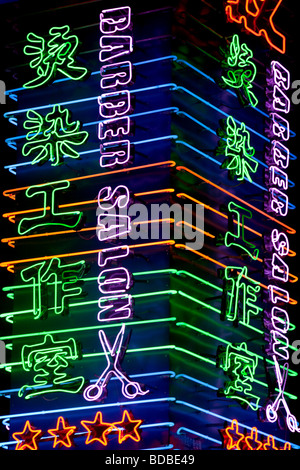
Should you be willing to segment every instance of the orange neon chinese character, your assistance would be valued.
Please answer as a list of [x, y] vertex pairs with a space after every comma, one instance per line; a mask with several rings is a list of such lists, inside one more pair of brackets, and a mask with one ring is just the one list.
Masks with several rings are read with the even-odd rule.
[[256, 36], [264, 36], [271, 48], [273, 48], [283, 54], [286, 52], [286, 37], [276, 29], [273, 20], [276, 13], [283, 0], [226, 0], [225, 9], [228, 22], [235, 22], [243, 25], [246, 30]]

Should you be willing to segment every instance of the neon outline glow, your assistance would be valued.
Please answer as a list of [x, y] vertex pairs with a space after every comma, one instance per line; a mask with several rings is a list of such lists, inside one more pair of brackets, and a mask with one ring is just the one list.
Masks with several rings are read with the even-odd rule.
[[85, 261], [80, 261], [72, 264], [62, 265], [60, 258], [52, 258], [48, 263], [46, 261], [32, 265], [22, 270], [20, 274], [22, 280], [26, 283], [32, 281], [33, 285], [33, 315], [36, 320], [48, 314], [48, 306], [47, 302], [48, 298], [48, 282], [51, 282], [54, 302], [54, 313], [64, 315], [67, 311], [69, 298], [80, 296], [83, 290], [81, 286], [76, 286], [77, 281], [82, 277], [85, 271], [86, 267]]
[[[233, 233], [232, 231], [228, 230], [225, 235], [224, 242], [226, 247], [235, 246], [243, 250], [255, 261], [258, 257], [259, 253], [259, 249], [255, 248], [255, 245], [245, 239], [244, 229], [245, 219], [252, 219], [252, 212], [245, 208], [236, 204], [231, 200], [228, 205], [229, 217], [235, 218], [237, 222], [235, 226], [237, 233]], [[241, 238], [243, 243], [239, 243], [235, 240], [240, 240]]]
[[[282, 54], [285, 54], [286, 50], [286, 37], [277, 30], [274, 24], [273, 19], [283, 0], [277, 0], [277, 5], [272, 10], [268, 10], [268, 0], [262, 0], [261, 6], [258, 6], [257, 0], [250, 2], [250, 0], [227, 0], [227, 4], [225, 6], [225, 10], [228, 22], [235, 22], [242, 25], [247, 31], [257, 36], [264, 36], [270, 47]], [[268, 16], [268, 20], [261, 20], [265, 24], [261, 27], [256, 24], [262, 16], [263, 10], [267, 10], [265, 12]], [[273, 41], [276, 37], [277, 44]]]
[[22, 146], [22, 155], [27, 156], [37, 152], [37, 156], [32, 159], [31, 164], [43, 164], [49, 160], [52, 166], [57, 166], [62, 164], [65, 156], [75, 159], [80, 157], [79, 153], [71, 147], [84, 144], [88, 138], [89, 134], [85, 131], [81, 131], [81, 124], [79, 120], [70, 122], [71, 112], [67, 109], [62, 109], [60, 105], [54, 105], [51, 112], [44, 116], [33, 110], [29, 110], [26, 114], [27, 119], [24, 123], [24, 128], [30, 131], [26, 135], [27, 142]]
[[[225, 383], [225, 389], [219, 389], [218, 393], [222, 396], [224, 395], [229, 398], [234, 399], [249, 407], [253, 410], [258, 410], [259, 406], [260, 397], [252, 393], [252, 384], [254, 380], [254, 376], [258, 363], [258, 355], [248, 350], [246, 342], [235, 345], [230, 344], [226, 347], [220, 347], [217, 353], [218, 361], [218, 367], [222, 368], [226, 374], [231, 379], [229, 383]], [[230, 360], [232, 356], [234, 359]]]
[[[73, 80], [83, 80], [89, 72], [86, 68], [75, 65], [74, 55], [76, 55], [79, 44], [78, 36], [70, 35], [70, 27], [66, 25], [59, 27], [53, 27], [49, 30], [50, 40], [46, 43], [45, 39], [33, 33], [27, 34], [27, 41], [33, 44], [25, 46], [23, 54], [34, 57], [29, 64], [30, 68], [36, 69], [37, 77], [23, 85], [24, 88], [35, 88], [50, 83], [55, 79], [57, 70], [65, 76]], [[60, 45], [58, 39], [61, 38], [64, 42]]]
[[[89, 386], [84, 390], [84, 398], [88, 401], [92, 401], [100, 399], [103, 395], [107, 393], [107, 385], [111, 377], [114, 376], [118, 378], [122, 385], [122, 393], [125, 398], [129, 399], [133, 399], [138, 396], [142, 396], [148, 393], [150, 390], [144, 391], [142, 390], [138, 382], [131, 381], [120, 369], [120, 357], [122, 345], [124, 340], [125, 328], [125, 324], [123, 324], [118, 333], [112, 346], [110, 344], [104, 331], [102, 330], [99, 331], [99, 339], [106, 357], [107, 365], [96, 383]], [[131, 388], [135, 390], [134, 393], [130, 392]]]
[[56, 428], [50, 429], [49, 428], [47, 432], [54, 437], [53, 447], [54, 449], [57, 445], [60, 447], [64, 446], [68, 448], [69, 448], [73, 445], [72, 438], [78, 428], [75, 426], [70, 426], [68, 425], [68, 421], [66, 420], [61, 416], [59, 416], [57, 420]]
[[[57, 392], [74, 393], [78, 393], [82, 388], [84, 384], [84, 377], [79, 376], [74, 378], [67, 379], [67, 373], [61, 371], [61, 368], [69, 368], [69, 360], [77, 360], [79, 357], [79, 350], [76, 341], [72, 338], [61, 341], [55, 341], [52, 335], [47, 332], [42, 343], [30, 345], [23, 345], [21, 354], [23, 370], [27, 372], [33, 370], [36, 375], [33, 378], [34, 385], [42, 387], [35, 390], [31, 385], [25, 385], [18, 391], [18, 396], [23, 396], [25, 393], [25, 399], [29, 399], [41, 394]], [[50, 366], [54, 375], [53, 384], [53, 388], [41, 388], [47, 385], [51, 379], [51, 374], [47, 369], [51, 361], [54, 363]], [[47, 354], [54, 354], [51, 359], [47, 358]]]
[[[26, 448], [30, 450], [37, 450], [38, 448], [38, 442], [41, 438], [42, 434], [42, 430], [31, 427], [31, 423], [28, 419], [25, 424], [22, 432], [17, 432], [13, 433], [12, 438], [18, 441], [15, 450], [25, 450]], [[19, 437], [24, 436], [25, 439], [19, 439], [18, 435]], [[31, 439], [30, 440], [29, 443], [27, 442], [27, 438]], [[24, 443], [22, 442], [25, 441]]]
[[[61, 226], [71, 228], [75, 228], [82, 222], [83, 213], [79, 211], [65, 212], [57, 212], [56, 207], [57, 206], [56, 199], [56, 192], [63, 191], [70, 187], [70, 182], [66, 180], [64, 181], [60, 181], [31, 186], [25, 192], [26, 197], [30, 198], [42, 195], [44, 204], [43, 207], [43, 211], [42, 215], [29, 218], [25, 217], [18, 223], [18, 231], [19, 235], [24, 235], [38, 228], [42, 228], [46, 226]], [[52, 222], [43, 221], [43, 219], [47, 218], [47, 207], [50, 207], [51, 220], [56, 219], [56, 222]], [[63, 221], [64, 218], [69, 218], [71, 215], [73, 220], [69, 223]]]
[[[220, 432], [223, 438], [223, 443], [224, 447], [228, 450], [272, 450], [267, 448], [271, 446], [275, 450], [291, 450], [291, 446], [289, 442], [285, 442], [283, 448], [275, 447], [274, 436], [270, 435], [270, 434], [266, 436], [266, 440], [263, 436], [262, 440], [258, 438], [258, 429], [255, 427], [250, 428], [250, 433], [244, 432], [245, 433], [240, 432], [240, 425], [236, 419], [232, 419], [231, 424], [220, 430]], [[251, 441], [255, 443], [255, 445], [251, 444]]]
[[228, 52], [221, 50], [221, 52], [225, 57], [226, 63], [223, 67], [227, 69], [227, 77], [222, 76], [221, 78], [227, 87], [237, 89], [237, 94], [243, 106], [249, 104], [254, 107], [258, 105], [258, 100], [252, 90], [253, 86], [252, 83], [255, 79], [257, 71], [256, 65], [251, 60], [253, 57], [253, 53], [244, 42], [241, 45], [239, 37], [236, 33], [231, 40]]

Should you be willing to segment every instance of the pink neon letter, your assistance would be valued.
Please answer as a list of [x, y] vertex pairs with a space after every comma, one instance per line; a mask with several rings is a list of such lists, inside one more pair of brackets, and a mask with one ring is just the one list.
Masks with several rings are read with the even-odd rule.
[[129, 253], [129, 248], [127, 245], [123, 245], [120, 247], [113, 247], [106, 249], [101, 250], [98, 255], [98, 265], [102, 267], [106, 265], [109, 260], [112, 260], [118, 258], [127, 257]]
[[111, 93], [103, 94], [98, 98], [99, 109], [99, 113], [101, 117], [106, 118], [113, 118], [127, 114], [131, 111], [131, 103], [130, 94], [128, 90], [123, 90], [125, 91], [120, 91]]
[[110, 139], [114, 137], [119, 137], [121, 133], [121, 135], [128, 135], [130, 131], [130, 119], [127, 115], [126, 117], [120, 117], [122, 118], [111, 119], [100, 122], [98, 128], [98, 136], [99, 140]]
[[123, 235], [130, 233], [131, 229], [131, 220], [129, 216], [123, 215], [107, 214], [105, 213], [98, 216], [98, 225], [97, 232], [99, 241], [112, 240], [119, 238]]
[[114, 268], [104, 270], [99, 274], [98, 279], [98, 287], [101, 293], [106, 294], [117, 294], [124, 293], [130, 288], [131, 280], [131, 276], [129, 272], [126, 268], [122, 267]]
[[271, 64], [271, 68], [273, 79], [275, 83], [280, 89], [287, 90], [290, 88], [290, 72], [277, 61], [272, 61]]
[[100, 31], [104, 34], [112, 34], [117, 31], [121, 31], [126, 29], [131, 26], [131, 9], [128, 5], [124, 7], [104, 10], [100, 13]]
[[[130, 198], [130, 193], [127, 187], [123, 185], [118, 185], [112, 192], [112, 188], [109, 186], [104, 187], [99, 191], [98, 196], [98, 207], [105, 211], [108, 211], [114, 209], [116, 205], [119, 208], [124, 208], [128, 205]], [[110, 202], [110, 206], [105, 203]]]
[[100, 167], [113, 167], [116, 165], [124, 165], [133, 158], [131, 154], [131, 146], [129, 140], [123, 140], [121, 141], [117, 141], [106, 143], [100, 146]]
[[280, 256], [286, 256], [289, 252], [289, 242], [288, 238], [286, 234], [282, 232], [280, 232], [276, 229], [274, 229], [271, 234], [271, 236], [272, 244], [274, 248]]
[[131, 83], [132, 79], [132, 64], [128, 61], [123, 61], [125, 62], [109, 64], [101, 67], [100, 74], [102, 78], [100, 82], [100, 87], [104, 89], [116, 88], [119, 85], [125, 86]]
[[106, 297], [100, 297], [98, 303], [100, 310], [97, 317], [98, 321], [109, 321], [122, 320], [131, 318], [133, 314], [132, 309], [132, 296], [127, 294], [123, 295], [117, 295]]
[[133, 41], [131, 36], [102, 36], [100, 39], [100, 45], [99, 62], [106, 62], [111, 61], [115, 59], [124, 55], [130, 54], [133, 50]]

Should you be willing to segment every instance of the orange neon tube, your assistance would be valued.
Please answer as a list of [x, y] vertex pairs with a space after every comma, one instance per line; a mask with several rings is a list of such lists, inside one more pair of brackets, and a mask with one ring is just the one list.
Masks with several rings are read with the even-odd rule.
[[[0, 267], [4, 267], [13, 272], [9, 268], [14, 266], [17, 264], [48, 260], [53, 258], [53, 257], [57, 258], [61, 258], [86, 255], [96, 254], [102, 251], [101, 249], [89, 250], [78, 252], [66, 253], [41, 257], [22, 259], [10, 261], [5, 261], [0, 263]], [[136, 248], [144, 248], [149, 246], [166, 245], [174, 245], [176, 241], [172, 240], [167, 240], [165, 241], [151, 242], [140, 244], [133, 245], [129, 245], [129, 249]]]
[[[160, 162], [149, 164], [143, 165], [136, 167], [130, 167], [117, 170], [109, 171], [101, 173], [94, 174], [76, 177], [63, 180], [70, 182], [83, 180], [93, 178], [104, 176], [113, 175], [117, 175], [121, 173], [128, 172], [145, 169], [154, 168], [158, 166], [162, 166], [166, 165], [172, 167], [176, 166], [176, 162], [169, 160], [167, 161]], [[21, 191], [27, 190], [30, 186], [23, 186], [25, 187], [13, 188], [15, 189], [5, 190], [3, 193], [4, 196], [9, 197], [13, 199], [15, 198], [15, 193]], [[36, 187], [43, 186], [43, 184], [38, 184], [36, 185], [31, 185]]]
[[[223, 218], [228, 219], [228, 216], [220, 211], [211, 207], [192, 197], [185, 193], [178, 193], [176, 196], [180, 198], [186, 198], [198, 204], [203, 205], [207, 209], [217, 214]], [[7, 218], [13, 223], [16, 216], [21, 215], [27, 214], [44, 210], [43, 208], [38, 208], [36, 209], [30, 209], [21, 211], [17, 211], [3, 214], [2, 217]], [[74, 203], [62, 204], [58, 205], [59, 209], [71, 207], [76, 207], [82, 205], [95, 204], [97, 201], [97, 199], [91, 199], [93, 200], [82, 201]], [[145, 192], [135, 193], [136, 198], [137, 197], [167, 192], [168, 193], [172, 193], [176, 191], [172, 188], [165, 189], [147, 191]], [[27, 236], [29, 238], [63, 234], [69, 233], [73, 233], [74, 231], [73, 229], [68, 231], [52, 232], [43, 234], [35, 235], [31, 235]], [[12, 241], [26, 238], [26, 236], [23, 237], [11, 237], [3, 239], [1, 241], [8, 244]], [[244, 224], [244, 228], [248, 230], [258, 236], [260, 237], [264, 236], [261, 233], [251, 228]], [[296, 256], [296, 252], [289, 250], [288, 256]], [[208, 236], [212, 238], [216, 238], [207, 232], [203, 232]], [[46, 210], [50, 210], [50, 206], [46, 206]], [[234, 223], [238, 224], [238, 222], [234, 219]], [[86, 230], [90, 229], [83, 229], [77, 232]], [[195, 227], [192, 228], [196, 229]]]
[[[190, 251], [203, 258], [223, 268], [227, 268], [228, 266], [210, 257], [183, 244], [177, 244], [176, 242], [175, 247], [176, 248], [182, 249]], [[243, 275], [243, 277], [257, 283], [262, 287], [267, 290], [268, 290], [268, 286], [257, 281], [255, 281], [251, 278]], [[298, 302], [294, 299], [290, 299], [289, 303], [295, 306]], [[276, 292], [277, 294], [281, 295], [283, 295], [278, 292]]]
[[[193, 201], [194, 202], [202, 205], [207, 209], [217, 214], [223, 218], [228, 219], [228, 218], [227, 214], [225, 214], [218, 210], [209, 206], [209, 205], [205, 204], [198, 200], [192, 197], [185, 193], [178, 193], [176, 196], [180, 198], [186, 198]], [[260, 237], [263, 237], [263, 234], [251, 228], [244, 224], [244, 228], [249, 231]], [[289, 250], [288, 256], [292, 257], [296, 256], [296, 252], [292, 250]], [[234, 224], [238, 224], [238, 220], [233, 220]], [[239, 225], [243, 225], [240, 222]]]
[[[10, 222], [14, 223], [15, 216], [20, 215], [29, 214], [31, 213], [45, 211], [43, 209], [50, 210], [49, 205], [44, 208], [29, 209], [25, 210], [1, 214], [3, 218], [9, 218]], [[81, 201], [77, 202], [57, 205], [59, 209], [79, 206], [84, 205], [94, 204], [98, 201], [97, 197], [91, 200]], [[135, 193], [134, 196], [137, 197], [155, 194], [164, 193], [171, 193], [175, 191], [173, 188], [166, 188], [166, 189], [146, 191], [145, 192]]]

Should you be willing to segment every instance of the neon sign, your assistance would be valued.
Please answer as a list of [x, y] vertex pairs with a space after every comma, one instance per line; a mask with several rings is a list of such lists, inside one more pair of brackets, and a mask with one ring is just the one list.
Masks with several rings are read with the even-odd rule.
[[67, 419], [66, 421], [62, 416], [58, 416], [56, 428], [50, 429], [48, 429], [48, 433], [54, 437], [53, 447], [54, 449], [57, 445], [59, 448], [63, 447], [70, 448], [73, 444], [73, 436], [78, 427], [74, 426], [69, 426]]
[[[100, 149], [100, 167], [113, 167], [128, 164], [131, 160], [131, 149], [130, 140], [121, 138], [130, 132], [131, 122], [128, 115], [132, 110], [131, 97], [129, 90], [124, 90], [104, 93], [98, 98], [99, 114], [104, 120], [98, 125], [98, 137], [101, 142]], [[130, 319], [133, 315], [133, 306], [132, 297], [129, 293], [132, 283], [132, 277], [129, 271], [122, 266], [111, 267], [110, 263], [115, 260], [124, 260], [129, 254], [129, 248], [126, 244], [121, 246], [106, 248], [99, 253], [98, 264], [101, 269], [98, 278], [98, 288], [101, 294], [98, 304], [100, 309], [97, 318], [99, 322], [110, 322]], [[100, 376], [96, 383], [85, 388], [83, 395], [87, 401], [97, 400], [107, 394], [107, 386], [112, 376], [117, 377], [121, 383], [121, 390], [124, 397], [130, 399], [147, 394], [149, 390], [143, 391], [139, 383], [130, 380], [122, 370], [120, 364], [123, 357], [125, 324], [122, 324], [112, 346], [103, 330], [99, 330], [99, 340], [106, 357], [107, 365]], [[129, 216], [122, 214], [122, 209], [127, 208], [131, 200], [130, 191], [125, 185], [119, 185], [113, 189], [109, 186], [102, 187], [98, 193], [97, 226], [97, 236], [100, 242], [116, 241], [131, 231], [131, 222]], [[100, 62], [112, 61], [117, 58], [132, 51], [132, 36], [117, 36], [113, 33], [126, 30], [131, 27], [131, 11], [129, 7], [103, 10], [100, 15], [100, 31], [105, 35], [100, 38], [100, 51], [99, 58]], [[122, 63], [111, 63], [102, 67], [100, 73], [102, 78], [100, 83], [106, 89], [113, 89], [117, 84], [128, 85], [132, 78], [132, 65], [129, 60]]]
[[26, 114], [27, 119], [24, 123], [24, 128], [30, 131], [26, 135], [27, 142], [22, 146], [22, 155], [27, 156], [38, 153], [32, 161], [32, 165], [37, 164], [41, 165], [50, 160], [52, 166], [56, 166], [61, 165], [64, 161], [64, 157], [79, 159], [79, 153], [72, 147], [84, 144], [88, 138], [88, 132], [80, 130], [82, 124], [78, 121], [72, 122], [70, 120], [71, 112], [67, 109], [62, 109], [60, 105], [55, 105], [50, 113], [45, 116], [43, 116], [34, 110], [29, 110]]
[[17, 445], [15, 449], [16, 450], [37, 450], [38, 448], [38, 443], [42, 435], [42, 430], [36, 429], [32, 427], [29, 421], [26, 421], [25, 425], [24, 426], [23, 431], [13, 433], [13, 438], [17, 441]]
[[286, 37], [276, 29], [274, 22], [274, 18], [283, 0], [256, 0], [252, 1], [248, 0], [225, 0], [225, 10], [228, 22], [234, 22], [242, 25], [246, 31], [258, 37], [263, 36], [271, 48], [273, 48], [280, 53], [285, 54], [286, 50]]
[[51, 334], [46, 334], [42, 343], [23, 346], [21, 355], [22, 359], [22, 366], [25, 372], [29, 372], [33, 371], [34, 375], [33, 381], [34, 385], [25, 385], [18, 391], [18, 396], [23, 396], [27, 399], [43, 394], [48, 393], [62, 392], [69, 393], [77, 393], [82, 389], [85, 380], [82, 376], [68, 378], [69, 374], [70, 360], [76, 360], [80, 358], [81, 352], [79, 346], [72, 337], [67, 340], [55, 341]]
[[250, 430], [250, 433], [240, 431], [240, 425], [236, 419], [233, 419], [229, 425], [219, 431], [223, 438], [223, 445], [225, 449], [230, 450], [245, 450], [249, 451], [258, 450], [291, 450], [291, 445], [286, 441], [283, 448], [275, 445], [275, 441], [274, 436], [268, 434], [266, 438], [259, 439], [258, 435], [258, 431], [256, 427], [252, 427]]
[[103, 421], [103, 416], [101, 411], [97, 412], [93, 421], [83, 419], [79, 422], [85, 431], [83, 431], [76, 426], [69, 425], [68, 420], [61, 416], [57, 417], [56, 428], [50, 428], [46, 431], [36, 428], [27, 420], [22, 431], [13, 433], [13, 439], [18, 442], [14, 450], [39, 450], [39, 444], [45, 441], [53, 440], [53, 448], [69, 448], [75, 445], [74, 440], [76, 437], [81, 438], [82, 434], [86, 434], [85, 445], [99, 443], [104, 446], [108, 446], [108, 434], [118, 435], [118, 444], [122, 445], [124, 441], [131, 440], [138, 443], [141, 439], [141, 432], [140, 427], [143, 422], [141, 419], [135, 419], [132, 412], [125, 409], [123, 412], [121, 421], [109, 422]]
[[[271, 282], [268, 288], [268, 307], [265, 311], [264, 324], [268, 332], [267, 338], [266, 353], [273, 359], [276, 381], [279, 391], [275, 399], [270, 397], [268, 403], [263, 410], [265, 414], [260, 418], [273, 423], [277, 421], [280, 427], [279, 409], [285, 412], [285, 423], [290, 432], [300, 432], [296, 417], [291, 413], [284, 394], [289, 370], [289, 341], [287, 336], [290, 326], [288, 313], [285, 306], [289, 301], [289, 292], [280, 286], [289, 281], [289, 267], [283, 258], [289, 254], [289, 241], [287, 235], [283, 232], [273, 229], [270, 236], [265, 235], [265, 244], [268, 254], [265, 260], [265, 274]], [[290, 109], [289, 99], [285, 93], [290, 85], [290, 72], [277, 61], [272, 61], [267, 80], [268, 88], [267, 96], [272, 100], [268, 104], [271, 124], [268, 132], [272, 139], [271, 148], [267, 148], [266, 158], [269, 168], [269, 174], [266, 178], [266, 182], [269, 187], [269, 199], [266, 203], [267, 210], [275, 212], [279, 216], [286, 217], [288, 210], [288, 197], [282, 190], [286, 190], [288, 178], [286, 171], [289, 165], [289, 150], [281, 143], [288, 140], [290, 133], [288, 121], [279, 114], [271, 111], [276, 110], [287, 114]], [[271, 253], [271, 258], [267, 257]]]
[[89, 386], [84, 390], [84, 398], [88, 401], [92, 401], [97, 400], [107, 394], [107, 385], [112, 376], [114, 376], [118, 378], [122, 385], [122, 393], [125, 398], [129, 399], [133, 399], [140, 395], [144, 395], [148, 393], [148, 391], [143, 391], [138, 383], [129, 379], [120, 368], [120, 358], [123, 354], [124, 347], [123, 342], [124, 342], [125, 324], [123, 324], [115, 339], [113, 346], [111, 346], [103, 329], [99, 331], [99, 339], [107, 361], [107, 365], [96, 383]]
[[261, 310], [258, 305], [258, 299], [262, 289], [258, 283], [246, 281], [248, 277], [248, 270], [247, 266], [243, 266], [243, 268], [232, 266], [228, 267], [220, 270], [220, 276], [223, 280], [223, 289], [221, 310], [222, 312], [221, 319], [231, 321], [236, 326], [240, 323], [244, 325], [249, 325], [253, 315], [258, 316]]
[[21, 219], [18, 225], [18, 231], [19, 235], [25, 235], [31, 232], [46, 226], [65, 227], [72, 229], [76, 229], [82, 222], [83, 218], [83, 213], [79, 211], [63, 212], [59, 212], [57, 209], [57, 192], [63, 192], [70, 188], [70, 182], [66, 180], [67, 181], [59, 181], [42, 184], [31, 186], [26, 190], [25, 194], [27, 198], [37, 198], [42, 197], [43, 203], [42, 214], [32, 217], [25, 217]]
[[221, 79], [222, 80], [221, 85], [231, 88], [236, 89], [238, 98], [243, 106], [250, 104], [251, 106], [256, 107], [258, 103], [258, 100], [252, 90], [253, 86], [252, 84], [255, 79], [257, 73], [257, 69], [254, 63], [251, 59], [253, 58], [253, 53], [245, 43], [241, 43], [238, 35], [237, 34], [232, 37], [228, 50], [221, 49], [221, 52], [225, 59], [222, 64], [223, 68], [226, 72], [228, 76], [222, 76]]
[[[238, 248], [247, 254], [251, 259], [256, 260], [259, 254], [259, 249], [255, 247], [255, 245], [247, 240], [245, 236], [245, 220], [250, 220], [252, 217], [252, 212], [244, 207], [236, 204], [232, 200], [228, 205], [228, 220], [229, 230], [225, 233], [224, 243], [226, 247], [234, 246]], [[236, 224], [233, 222], [236, 221]]]
[[35, 319], [43, 318], [47, 317], [50, 306], [48, 299], [53, 298], [53, 308], [54, 314], [58, 314], [65, 315], [68, 311], [68, 302], [71, 297], [78, 297], [82, 295], [82, 288], [78, 283], [79, 279], [84, 275], [86, 269], [86, 265], [85, 261], [80, 261], [76, 263], [62, 265], [60, 258], [53, 258], [48, 261], [46, 261], [32, 265], [22, 270], [20, 274], [21, 278], [25, 283], [32, 282], [33, 292], [33, 314]]
[[226, 382], [224, 388], [217, 391], [220, 396], [227, 396], [240, 402], [245, 407], [249, 407], [254, 410], [258, 410], [260, 397], [252, 393], [252, 387], [255, 373], [258, 363], [258, 356], [247, 349], [247, 343], [242, 343], [238, 345], [228, 345], [227, 347], [219, 346], [217, 353], [217, 366], [223, 369], [226, 374], [230, 379], [230, 381]]
[[37, 77], [23, 85], [24, 88], [36, 88], [52, 82], [55, 78], [58, 71], [65, 76], [73, 80], [82, 80], [88, 74], [88, 70], [84, 67], [76, 65], [75, 58], [79, 44], [79, 40], [77, 36], [70, 34], [70, 27], [66, 25], [59, 27], [52, 27], [49, 31], [50, 38], [47, 42], [44, 38], [32, 33], [27, 34], [27, 40], [30, 44], [25, 46], [24, 51], [25, 55], [33, 57], [29, 64], [30, 68], [36, 70]]
[[252, 181], [251, 173], [255, 174], [258, 167], [258, 162], [254, 159], [255, 149], [250, 144], [250, 133], [246, 129], [245, 123], [241, 123], [239, 127], [233, 116], [229, 116], [226, 120], [221, 120], [221, 127], [217, 132], [221, 138], [216, 150], [216, 154], [225, 154], [226, 159], [221, 166], [221, 168], [226, 168], [229, 173], [229, 178], [232, 179], [236, 176], [238, 181], [242, 181], [247, 178], [251, 183]]

